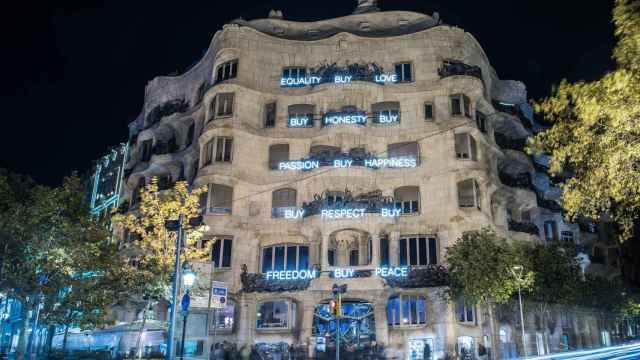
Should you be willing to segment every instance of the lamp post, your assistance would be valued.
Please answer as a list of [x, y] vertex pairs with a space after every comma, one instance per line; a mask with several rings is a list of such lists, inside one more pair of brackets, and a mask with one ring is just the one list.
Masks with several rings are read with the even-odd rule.
[[518, 287], [519, 307], [521, 324], [521, 328], [523, 348], [523, 354], [525, 358], [527, 355], [527, 346], [525, 332], [524, 320], [523, 311], [521, 290], [521, 286], [523, 281], [523, 267], [519, 265], [511, 267], [511, 272], [515, 279]]
[[181, 303], [181, 309], [183, 317], [183, 326], [181, 339], [180, 354], [180, 358], [183, 359], [184, 357], [184, 347], [186, 331], [186, 327], [188, 315], [188, 310], [190, 303], [190, 297], [189, 293], [191, 288], [194, 284], [196, 279], [196, 275], [190, 268], [188, 262], [185, 262], [183, 269], [183, 276], [182, 274], [183, 285], [185, 289], [185, 293], [183, 296]]
[[172, 293], [170, 313], [167, 346], [165, 360], [173, 360], [175, 350], [174, 345], [175, 327], [177, 308], [177, 301], [179, 290], [178, 281], [180, 274], [180, 256], [182, 245], [182, 229], [183, 215], [180, 215], [179, 220], [170, 220], [165, 222], [165, 227], [170, 231], [177, 231], [177, 236], [175, 254], [174, 271], [172, 285]]

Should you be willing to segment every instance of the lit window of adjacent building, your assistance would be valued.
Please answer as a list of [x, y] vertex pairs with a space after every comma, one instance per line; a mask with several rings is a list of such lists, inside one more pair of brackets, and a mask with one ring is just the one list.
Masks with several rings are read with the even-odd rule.
[[284, 68], [282, 74], [282, 78], [286, 79], [289, 78], [298, 79], [305, 78], [307, 75], [307, 71], [305, 67], [286, 67], [288, 68]]
[[215, 236], [210, 239], [204, 239], [203, 244], [209, 241], [215, 241], [212, 246], [211, 255], [211, 260], [213, 261], [216, 268], [231, 268], [232, 251], [232, 247], [233, 241], [231, 237], [219, 236]]
[[275, 127], [276, 119], [276, 114], [277, 104], [276, 102], [273, 102], [265, 104], [264, 111], [264, 127], [267, 128], [271, 128]]
[[208, 213], [219, 214], [232, 214], [233, 188], [225, 185], [217, 184], [209, 184], [209, 204]]
[[557, 223], [554, 221], [545, 221], [544, 223], [544, 227], [545, 239], [548, 241], [556, 241], [558, 238], [558, 234]]
[[481, 196], [479, 186], [477, 182], [473, 179], [467, 179], [457, 183], [458, 201], [459, 207], [464, 208], [474, 208], [481, 209]]
[[477, 160], [477, 147], [475, 139], [471, 135], [467, 133], [461, 134], [455, 134], [455, 146], [456, 158], [466, 160]]
[[261, 269], [263, 273], [271, 271], [300, 270], [304, 270], [309, 269], [309, 246], [293, 245], [276, 245], [274, 246], [266, 247], [262, 249]]
[[270, 169], [275, 170], [279, 169], [279, 163], [289, 160], [289, 144], [273, 144], [275, 145], [270, 145], [269, 149], [268, 160]]
[[288, 189], [281, 189], [277, 190], [272, 193], [272, 216], [277, 218], [284, 217], [286, 210], [296, 210], [296, 199], [297, 193], [295, 189], [286, 188]]
[[408, 62], [404, 63], [399, 63], [395, 64], [395, 73], [397, 78], [397, 82], [412, 82], [413, 80], [412, 68], [412, 64]]
[[421, 266], [434, 265], [438, 263], [438, 256], [437, 241], [435, 237], [423, 235], [413, 235], [409, 236], [402, 236], [399, 241], [399, 262], [400, 266]]
[[394, 195], [395, 205], [396, 209], [400, 209], [402, 214], [412, 214], [419, 213], [420, 211], [419, 201], [420, 197], [419, 187], [415, 186], [408, 186], [399, 188], [394, 191]]
[[296, 104], [288, 106], [288, 117], [287, 126], [292, 128], [301, 127], [305, 128], [314, 126], [314, 110], [315, 106], [310, 104]]
[[402, 143], [389, 144], [387, 147], [387, 158], [410, 158], [418, 160], [419, 158], [419, 146], [417, 142], [406, 142]]
[[236, 309], [236, 303], [234, 300], [227, 298], [227, 302], [223, 309], [218, 309], [211, 314], [211, 329], [215, 328], [218, 332], [231, 332], [233, 329], [235, 321]]
[[420, 325], [426, 323], [426, 301], [424, 296], [416, 295], [403, 295], [391, 297], [388, 302], [387, 312], [388, 320], [388, 325], [393, 327], [402, 326]]
[[433, 121], [435, 118], [435, 112], [434, 103], [432, 102], [425, 102], [424, 105], [424, 119], [428, 121]]
[[208, 142], [206, 144], [203, 149], [203, 166], [209, 165], [213, 162], [232, 162], [233, 139], [226, 137], [214, 137]]
[[238, 62], [237, 58], [233, 60], [220, 64], [217, 68], [216, 75], [216, 79], [215, 84], [226, 80], [232, 79], [237, 77]]
[[475, 324], [475, 306], [466, 302], [464, 298], [460, 297], [456, 303], [456, 317], [458, 322], [463, 323], [471, 324]]
[[373, 118], [373, 122], [377, 124], [395, 124], [400, 122], [400, 102], [380, 102], [372, 105]]
[[220, 93], [214, 97], [211, 103], [210, 108], [210, 114], [209, 119], [215, 119], [228, 117], [233, 115], [234, 99], [234, 93]]
[[462, 116], [471, 117], [470, 112], [470, 99], [466, 95], [462, 94], [454, 94], [456, 95], [451, 95], [450, 99], [451, 105], [451, 112], [452, 116]]
[[297, 310], [296, 303], [290, 300], [272, 300], [268, 301], [265, 301], [258, 304], [257, 317], [257, 329], [263, 330], [276, 329], [288, 329], [292, 328], [296, 322], [296, 315]]
[[477, 127], [481, 132], [485, 133], [487, 132], [486, 123], [486, 115], [483, 113], [479, 111], [476, 111], [476, 121]]
[[571, 243], [574, 242], [574, 235], [572, 231], [562, 231], [561, 234], [561, 239], [563, 242], [567, 242]]

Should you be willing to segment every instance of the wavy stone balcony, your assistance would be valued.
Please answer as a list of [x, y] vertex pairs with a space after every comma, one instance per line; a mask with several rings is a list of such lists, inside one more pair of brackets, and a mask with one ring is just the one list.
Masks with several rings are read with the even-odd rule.
[[508, 230], [510, 231], [526, 233], [533, 235], [539, 236], [540, 232], [538, 227], [536, 224], [529, 222], [520, 222], [513, 220], [509, 220], [508, 223]]

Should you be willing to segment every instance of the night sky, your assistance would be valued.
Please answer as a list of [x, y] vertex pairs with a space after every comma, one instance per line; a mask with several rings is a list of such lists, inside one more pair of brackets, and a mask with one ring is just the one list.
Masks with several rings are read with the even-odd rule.
[[[12, 4], [14, 8], [4, 8], [0, 17], [0, 29], [3, 35], [1, 60], [3, 72], [0, 100], [2, 106], [3, 134], [0, 144], [0, 167], [31, 175], [40, 182], [54, 186], [74, 170], [85, 173], [93, 160], [105, 154], [109, 147], [127, 140], [127, 124], [140, 113], [146, 83], [154, 77], [183, 71], [199, 59], [207, 48], [214, 33], [230, 20], [240, 17], [246, 19], [265, 18], [271, 8], [283, 10], [285, 19], [303, 21], [324, 19], [351, 14], [357, 0], [242, 0], [220, 1], [72, 0], [37, 2], [24, 0]], [[437, 10], [445, 23], [458, 26], [473, 34], [483, 47], [500, 78], [522, 80], [527, 84], [530, 98], [540, 98], [548, 94], [551, 85], [564, 78], [571, 80], [594, 79], [613, 67], [610, 57], [614, 42], [611, 14], [613, 0], [381, 0], [382, 10], [410, 10], [430, 14]]]

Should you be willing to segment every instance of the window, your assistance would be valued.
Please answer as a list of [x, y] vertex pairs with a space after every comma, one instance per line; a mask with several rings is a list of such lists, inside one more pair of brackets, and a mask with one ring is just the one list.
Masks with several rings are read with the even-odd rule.
[[359, 264], [359, 250], [355, 249], [353, 249], [349, 251], [349, 266], [358, 266]]
[[210, 119], [215, 119], [220, 118], [232, 116], [233, 112], [234, 98], [234, 93], [220, 93], [214, 97], [211, 103], [210, 112]]
[[409, 236], [401, 236], [399, 243], [399, 260], [400, 266], [419, 266], [434, 265], [438, 263], [438, 258], [437, 241], [435, 237], [423, 235], [413, 235]]
[[454, 116], [463, 116], [470, 117], [470, 99], [466, 95], [460, 94], [456, 94], [451, 96], [451, 114]]
[[232, 162], [233, 139], [225, 137], [214, 137], [206, 144], [204, 148], [203, 161], [203, 166], [210, 165], [212, 161], [219, 162]]
[[341, 148], [339, 147], [327, 145], [313, 145], [310, 149], [310, 157], [320, 160], [327, 161], [331, 161], [340, 156], [341, 154]]
[[314, 125], [313, 121], [314, 105], [306, 104], [297, 104], [288, 106], [288, 118], [287, 127], [313, 127]]
[[140, 149], [140, 161], [141, 161], [145, 162], [150, 160], [152, 153], [153, 139], [149, 139], [147, 140], [142, 141]]
[[208, 213], [227, 214], [231, 214], [232, 210], [233, 192], [233, 188], [228, 186], [217, 184], [209, 184], [209, 206]]
[[486, 125], [486, 115], [483, 113], [479, 111], [476, 111], [476, 121], [477, 127], [481, 132], [485, 133], [487, 132]]
[[228, 61], [222, 64], [217, 67], [216, 75], [216, 79], [215, 83], [219, 83], [226, 80], [236, 78], [237, 74], [238, 64], [238, 59], [233, 59], [235, 60]]
[[419, 146], [417, 142], [407, 142], [403, 143], [388, 144], [387, 148], [387, 152], [388, 158], [408, 158], [419, 159]]
[[395, 73], [397, 77], [397, 82], [411, 82], [413, 81], [412, 76], [412, 64], [410, 63], [399, 63], [395, 64]]
[[232, 238], [215, 237], [216, 241], [212, 244], [212, 260], [216, 268], [231, 268], [232, 244]]
[[264, 127], [267, 128], [271, 128], [275, 127], [277, 103], [275, 102], [270, 102], [272, 103], [265, 104], [264, 113]]
[[400, 102], [380, 102], [372, 105], [373, 118], [373, 122], [379, 124], [394, 124], [400, 122]]
[[425, 297], [418, 295], [403, 295], [391, 297], [389, 300], [387, 311], [389, 326], [405, 326], [425, 324], [426, 322], [426, 302]]
[[336, 260], [336, 250], [334, 249], [328, 249], [328, 262], [330, 266], [335, 266]]
[[307, 74], [306, 68], [304, 67], [288, 67], [283, 69], [282, 76], [283, 79], [289, 79], [287, 78], [297, 79], [306, 78]]
[[382, 235], [379, 240], [380, 242], [380, 266], [383, 267], [387, 267], [390, 265], [389, 254], [389, 239], [387, 235]]
[[269, 147], [269, 168], [273, 170], [279, 169], [279, 163], [289, 160], [289, 144], [276, 144]]
[[434, 120], [435, 118], [434, 105], [432, 102], [425, 102], [424, 105], [424, 119], [430, 121]]
[[456, 305], [456, 309], [457, 321], [463, 323], [475, 323], [475, 310], [473, 305], [466, 302], [463, 298], [459, 298]]
[[287, 329], [292, 328], [296, 321], [296, 306], [295, 302], [288, 300], [275, 300], [273, 301], [268, 301], [258, 304], [257, 319], [257, 329]]
[[295, 209], [296, 205], [296, 197], [297, 193], [295, 189], [281, 189], [273, 192], [272, 197], [272, 217], [284, 217], [285, 211], [288, 210]]
[[467, 179], [457, 183], [458, 197], [458, 201], [459, 207], [464, 208], [468, 208], [475, 207], [481, 209], [480, 203], [481, 199], [480, 195], [481, 196], [478, 183], [473, 179]]
[[477, 148], [475, 139], [468, 133], [462, 134], [455, 134], [455, 150], [457, 159], [462, 159], [477, 160]]
[[218, 309], [211, 314], [211, 328], [220, 331], [220, 330], [228, 332], [232, 330], [235, 322], [236, 308], [236, 304], [234, 300], [227, 298], [227, 302], [224, 309]]
[[558, 239], [558, 235], [557, 224], [555, 221], [545, 221], [544, 223], [544, 227], [545, 239], [548, 241], [554, 241]]
[[419, 197], [420, 199], [419, 187], [413, 186], [408, 186], [399, 188], [394, 191], [394, 195], [395, 205], [396, 209], [401, 209], [402, 214], [410, 214], [419, 213], [420, 210], [419, 205]]
[[562, 231], [561, 234], [561, 240], [564, 242], [573, 242], [574, 240], [574, 235], [572, 231]]
[[278, 245], [263, 248], [262, 253], [262, 266], [261, 268], [263, 273], [270, 271], [299, 270], [304, 270], [309, 269], [309, 246], [289, 245]]

